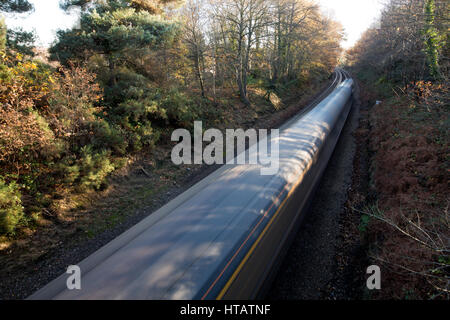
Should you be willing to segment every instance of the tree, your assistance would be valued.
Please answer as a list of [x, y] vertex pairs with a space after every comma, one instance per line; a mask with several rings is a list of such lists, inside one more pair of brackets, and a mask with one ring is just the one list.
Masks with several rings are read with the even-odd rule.
[[154, 82], [164, 77], [163, 72], [155, 74], [155, 70], [159, 70], [166, 64], [159, 62], [155, 62], [157, 52], [171, 46], [179, 35], [179, 24], [172, 22], [166, 21], [157, 16], [153, 15], [154, 10], [147, 11], [146, 2], [119, 0], [111, 0], [106, 2], [100, 1], [76, 1], [83, 9], [80, 20], [80, 27], [72, 30], [58, 32], [58, 41], [50, 50], [51, 58], [59, 60], [64, 65], [78, 61], [89, 62], [92, 67], [98, 75], [99, 80], [104, 88], [107, 117], [110, 122], [120, 125], [128, 137], [131, 148], [140, 149], [145, 144], [151, 144], [157, 137], [152, 135], [150, 123], [153, 119], [166, 119], [166, 111], [155, 102], [159, 94]]
[[[4, 50], [7, 48], [12, 49], [26, 55], [34, 55], [33, 51], [35, 36], [33, 32], [27, 32], [20, 28], [13, 30], [11, 29], [7, 30], [6, 26], [2, 18], [0, 21], [0, 50]], [[0, 11], [5, 12], [12, 13], [10, 12], [21, 13], [28, 12], [33, 10], [33, 5], [26, 0], [0, 0]]]
[[7, 30], [5, 22], [3, 17], [0, 17], [0, 51], [4, 51], [6, 49], [7, 35]]
[[[324, 78], [335, 66], [341, 49], [338, 42], [342, 39], [342, 28], [332, 21], [323, 17], [317, 6], [306, 0], [229, 0], [221, 1], [209, 0], [208, 5], [203, 6], [204, 0], [189, 0], [183, 10], [171, 12], [175, 19], [168, 19], [163, 15], [155, 16], [166, 2], [123, 0], [96, 1], [92, 0], [70, 0], [63, 3], [63, 7], [67, 9], [75, 5], [82, 8], [80, 27], [72, 30], [58, 32], [58, 42], [50, 49], [51, 57], [66, 65], [70, 61], [86, 61], [96, 73], [104, 89], [108, 120], [119, 125], [129, 133], [148, 125], [170, 121], [174, 112], [168, 110], [161, 100], [162, 92], [194, 83], [204, 98], [211, 89], [215, 101], [217, 87], [233, 86], [237, 88], [240, 98], [246, 105], [250, 105], [248, 86], [253, 79], [259, 79], [265, 83], [270, 81], [274, 87], [278, 83], [286, 83], [301, 78], [304, 84], [312, 78]], [[150, 9], [149, 3], [157, 4]]]
[[7, 47], [13, 50], [29, 56], [35, 56], [33, 51], [34, 45], [36, 38], [34, 33], [25, 31], [21, 28], [16, 29], [11, 29], [7, 30], [7, 39], [6, 41]]
[[[130, 7], [135, 9], [138, 11], [145, 11], [151, 14], [160, 14], [163, 10], [162, 8], [165, 4], [177, 2], [180, 2], [180, 0], [129, 0], [125, 2], [127, 2]], [[80, 7], [81, 9], [85, 9], [91, 6], [91, 7], [102, 2], [98, 0], [63, 0], [60, 5], [63, 10], [67, 10], [73, 7]]]
[[241, 99], [245, 104], [250, 105], [247, 94], [248, 75], [250, 59], [254, 46], [258, 39], [260, 33], [269, 22], [266, 18], [268, 17], [268, 3], [262, 0], [230, 0], [218, 5], [215, 11], [215, 18], [227, 29], [222, 29], [224, 39], [228, 39], [229, 48], [227, 48], [231, 53], [233, 57], [233, 66], [235, 71], [235, 75]]
[[448, 1], [440, 0], [431, 1], [417, 0], [392, 0], [386, 5], [376, 28], [369, 29], [351, 51], [351, 60], [357, 66], [370, 65], [380, 81], [400, 84], [405, 88], [412, 82], [435, 79], [439, 73], [446, 74], [439, 71], [439, 63], [441, 56], [445, 62], [448, 51], [448, 6]]
[[5, 12], [12, 12], [21, 13], [31, 11], [33, 8], [32, 4], [29, 1], [25, 0], [0, 0], [0, 11]]
[[200, 3], [192, 0], [189, 0], [186, 5], [185, 9], [184, 30], [185, 30], [184, 37], [184, 41], [187, 45], [189, 50], [188, 53], [188, 58], [192, 61], [195, 72], [200, 88], [202, 97], [205, 97], [204, 70], [206, 45], [204, 36], [201, 29], [201, 22]]
[[431, 76], [435, 79], [439, 77], [439, 41], [438, 32], [434, 26], [435, 14], [435, 0], [426, 0], [425, 11], [425, 26], [424, 30], [425, 38], [425, 49], [426, 53]]

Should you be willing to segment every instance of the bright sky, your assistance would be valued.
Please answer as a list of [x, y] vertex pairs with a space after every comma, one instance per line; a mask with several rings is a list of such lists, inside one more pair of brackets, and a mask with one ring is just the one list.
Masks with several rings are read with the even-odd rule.
[[[34, 13], [29, 13], [18, 15], [6, 15], [6, 22], [9, 27], [21, 27], [26, 30], [30, 31], [34, 29], [39, 37], [38, 41], [38, 45], [47, 46], [54, 41], [57, 30], [71, 28], [76, 22], [78, 18], [74, 15], [66, 15], [59, 7], [59, 0], [28, 0], [34, 5], [35, 9]], [[359, 38], [364, 30], [366, 30], [376, 19], [379, 16], [384, 0], [317, 0], [326, 13], [343, 24], [347, 35], [347, 40], [342, 44], [346, 48], [351, 47]]]
[[28, 1], [34, 5], [34, 12], [21, 14], [9, 14], [5, 15], [7, 27], [21, 27], [25, 30], [30, 31], [35, 30], [38, 37], [37, 45], [49, 46], [56, 38], [56, 31], [60, 29], [67, 29], [72, 27], [76, 22], [78, 18], [74, 15], [67, 15], [64, 11], [59, 8], [59, 0], [30, 0]]
[[331, 17], [340, 22], [344, 25], [347, 40], [341, 44], [347, 49], [353, 46], [360, 37], [362, 33], [372, 25], [380, 15], [383, 4], [387, 0], [317, 0], [319, 4], [323, 7], [323, 11], [331, 15]]

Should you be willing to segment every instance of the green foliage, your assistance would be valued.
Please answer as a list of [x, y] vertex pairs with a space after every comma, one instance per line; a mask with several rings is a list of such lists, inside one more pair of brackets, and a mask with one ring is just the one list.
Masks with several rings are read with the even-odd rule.
[[34, 49], [35, 35], [33, 32], [29, 32], [25, 31], [21, 28], [15, 30], [11, 29], [8, 29], [7, 34], [7, 47], [22, 54], [30, 56], [34, 56], [33, 47]]
[[95, 125], [99, 131], [99, 135], [94, 135], [92, 141], [94, 145], [105, 142], [116, 154], [123, 155], [127, 151], [135, 151], [154, 144], [158, 139], [158, 130], [152, 127], [152, 122], [158, 122], [163, 123], [167, 118], [166, 110], [159, 104], [160, 96], [154, 81], [160, 75], [153, 75], [152, 66], [146, 61], [142, 61], [142, 56], [150, 56], [157, 50], [170, 46], [175, 40], [179, 32], [179, 27], [177, 23], [165, 21], [138, 6], [132, 1], [115, 0], [107, 2], [96, 3], [94, 7], [83, 11], [79, 29], [58, 32], [58, 41], [50, 50], [53, 59], [58, 59], [62, 64], [67, 64], [71, 61], [89, 61], [88, 57], [94, 60], [93, 67], [103, 88], [105, 95], [103, 103], [105, 112], [101, 115], [109, 124], [104, 123]]
[[79, 176], [79, 188], [83, 190], [83, 189], [92, 188], [99, 189], [103, 185], [108, 174], [115, 170], [114, 165], [110, 161], [110, 154], [108, 151], [104, 150], [100, 152], [94, 152], [92, 146], [84, 146], [81, 151], [81, 159], [77, 161], [75, 167], [78, 168]]
[[56, 165], [56, 173], [64, 179], [63, 181], [65, 184], [72, 185], [80, 192], [86, 191], [90, 189], [99, 189], [105, 184], [106, 178], [115, 168], [114, 164], [111, 161], [111, 152], [104, 150], [97, 152], [90, 144], [81, 148], [79, 158], [77, 159], [73, 156], [66, 157]]
[[73, 7], [79, 7], [83, 8], [94, 1], [90, 0], [61, 0], [60, 3], [60, 8], [64, 10], [68, 10]]
[[367, 227], [370, 221], [370, 216], [363, 214], [360, 219], [361, 220], [358, 228], [361, 233], [365, 233], [367, 231]]
[[438, 31], [434, 26], [435, 14], [435, 0], [426, 0], [425, 11], [426, 18], [424, 31], [425, 39], [425, 50], [427, 58], [431, 76], [436, 79], [440, 76], [439, 67], [439, 53], [440, 41]]
[[0, 3], [0, 11], [9, 12], [16, 12], [20, 13], [29, 11], [33, 9], [33, 6], [29, 1], [25, 0], [1, 0]]
[[124, 50], [149, 48], [156, 49], [162, 45], [169, 43], [174, 39], [178, 30], [177, 24], [163, 20], [145, 11], [137, 11], [133, 8], [125, 1], [114, 0], [97, 5], [92, 9], [82, 14], [80, 22], [80, 28], [71, 30], [58, 32], [58, 42], [49, 50], [53, 58], [59, 60], [65, 65], [69, 60], [85, 58], [85, 53], [100, 53], [108, 56], [108, 62], [113, 64], [127, 59]]
[[128, 147], [128, 143], [123, 129], [118, 125], [110, 124], [106, 121], [102, 119], [100, 119], [92, 124], [92, 129], [94, 133], [91, 138], [90, 143], [95, 149], [99, 149], [103, 148], [111, 150], [118, 155], [126, 155], [126, 151]]
[[162, 108], [166, 111], [169, 122], [176, 125], [185, 127], [191, 124], [199, 115], [196, 109], [195, 103], [192, 99], [182, 92], [175, 88], [172, 88], [164, 94], [160, 104]]
[[49, 74], [46, 69], [31, 61], [23, 59], [21, 54], [15, 56], [5, 55], [0, 63], [0, 77], [2, 81], [0, 88], [0, 122], [0, 166], [5, 172], [12, 171], [26, 173], [34, 169], [33, 165], [50, 150], [54, 137], [53, 133], [50, 129], [47, 120], [39, 111], [43, 104], [49, 88]]
[[3, 17], [0, 17], [0, 51], [4, 51], [6, 47], [7, 35], [7, 30], [5, 22]]
[[389, 83], [396, 87], [401, 86], [403, 90], [415, 82], [423, 80], [443, 80], [443, 75], [447, 72], [449, 65], [446, 56], [448, 56], [448, 45], [447, 40], [449, 35], [448, 30], [448, 1], [440, 0], [410, 1], [390, 1], [386, 3], [385, 8], [376, 28], [371, 28], [366, 31], [356, 45], [349, 51], [347, 62], [358, 71], [368, 69], [377, 74], [376, 78], [382, 77]]
[[[13, 55], [6, 53], [0, 65], [0, 77], [2, 81], [0, 88], [0, 154], [0, 168], [3, 176], [18, 183], [7, 186], [2, 184], [2, 201], [8, 199], [7, 192], [19, 191], [31, 201], [33, 209], [27, 206], [27, 212], [35, 214], [43, 206], [49, 206], [54, 191], [64, 189], [83, 191], [90, 189], [98, 189], [105, 185], [107, 175], [124, 163], [119, 159], [114, 161], [113, 153], [122, 155], [126, 153], [127, 143], [120, 126], [109, 123], [101, 117], [103, 111], [99, 104], [102, 99], [102, 91], [96, 83], [96, 77], [84, 68], [72, 66], [54, 71], [47, 66], [24, 58], [21, 54]], [[24, 210], [19, 209], [19, 203], [9, 202], [2, 206], [2, 218], [0, 234], [10, 233], [21, 218]], [[12, 201], [16, 198], [9, 196]]]
[[[177, 0], [136, 0], [126, 0], [121, 3], [127, 3], [131, 7], [139, 11], [145, 11], [151, 13], [160, 13], [162, 10], [160, 5], [172, 2], [176, 2]], [[68, 10], [72, 7], [79, 7], [85, 9], [88, 5], [96, 2], [96, 0], [64, 0], [60, 2], [60, 7], [64, 10]]]
[[[62, 6], [77, 5], [82, 7], [80, 28], [58, 32], [58, 42], [50, 49], [51, 57], [60, 61], [64, 67], [55, 70], [45, 64], [31, 60], [34, 35], [20, 30], [7, 30], [4, 23], [0, 21], [0, 49], [6, 51], [0, 64], [0, 103], [4, 106], [0, 110], [0, 166], [3, 175], [18, 183], [3, 187], [20, 191], [37, 205], [33, 212], [39, 212], [38, 206], [50, 206], [53, 192], [66, 189], [82, 192], [103, 187], [107, 177], [112, 171], [126, 163], [124, 156], [130, 152], [153, 146], [158, 140], [164, 127], [169, 124], [185, 123], [193, 119], [193, 102], [181, 92], [161, 89], [158, 84], [164, 74], [157, 52], [169, 48], [176, 42], [179, 35], [179, 25], [152, 14], [159, 10], [159, 1], [123, 0], [104, 1], [66, 1]], [[2, 1], [0, 9], [26, 11], [26, 1]], [[10, 232], [20, 216], [13, 205], [8, 212], [8, 227], [0, 233]]]
[[12, 182], [8, 184], [5, 181], [1, 176], [0, 179], [0, 234], [9, 234], [14, 233], [14, 231], [20, 222], [24, 215], [21, 200], [21, 195], [18, 187], [16, 183]]

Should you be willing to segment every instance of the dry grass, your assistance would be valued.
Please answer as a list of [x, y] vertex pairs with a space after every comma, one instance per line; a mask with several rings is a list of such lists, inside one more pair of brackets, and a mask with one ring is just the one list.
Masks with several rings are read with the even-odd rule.
[[367, 226], [367, 238], [371, 246], [370, 255], [374, 263], [383, 265], [383, 289], [373, 297], [382, 298], [450, 299], [450, 226], [448, 212], [449, 199], [448, 195], [450, 166], [448, 86], [418, 83], [408, 91], [381, 103], [371, 110], [370, 119], [371, 130], [370, 147], [373, 154], [371, 166], [371, 179], [372, 187], [377, 193], [378, 202], [361, 210]]

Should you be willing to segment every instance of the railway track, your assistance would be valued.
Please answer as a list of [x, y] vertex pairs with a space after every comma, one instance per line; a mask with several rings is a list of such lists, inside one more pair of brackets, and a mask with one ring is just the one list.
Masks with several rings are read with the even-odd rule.
[[[81, 262], [75, 262], [81, 269], [81, 290], [68, 290], [66, 284], [69, 274], [63, 274], [29, 297], [29, 299], [254, 299], [262, 296], [268, 286], [294, 230], [299, 226], [334, 148], [351, 107], [352, 81], [344, 70], [336, 69], [331, 85], [300, 114], [294, 117], [281, 127], [279, 139], [269, 138], [270, 143], [279, 143], [279, 173], [272, 176], [261, 176], [260, 165], [225, 165], [112, 241]], [[248, 148], [247, 153], [258, 152], [260, 142]]]

